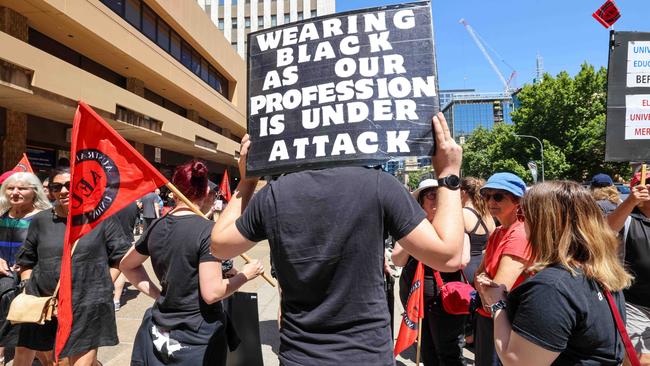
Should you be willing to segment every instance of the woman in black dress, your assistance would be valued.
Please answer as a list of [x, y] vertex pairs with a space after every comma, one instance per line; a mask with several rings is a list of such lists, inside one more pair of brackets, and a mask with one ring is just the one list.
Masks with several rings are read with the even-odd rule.
[[[117, 345], [118, 339], [112, 300], [113, 281], [120, 272], [115, 268], [130, 245], [115, 218], [109, 218], [79, 240], [72, 258], [72, 287], [73, 321], [71, 334], [60, 356], [69, 357], [71, 366], [95, 366], [98, 347]], [[62, 169], [54, 172], [49, 188], [56, 197], [55, 207], [34, 215], [24, 244], [16, 256], [20, 270], [21, 280], [25, 282], [26, 293], [37, 296], [48, 296], [53, 293], [59, 279], [64, 237], [68, 212], [70, 179], [69, 169]], [[22, 324], [19, 333], [18, 345], [14, 361], [14, 366], [31, 366], [36, 350], [49, 352], [53, 349], [58, 322], [54, 319], [42, 325], [32, 324]]]
[[[121, 262], [120, 267], [127, 279], [141, 291], [156, 300], [152, 308], [146, 311], [135, 340], [131, 360], [131, 366], [158, 365], [189, 365], [193, 366], [208, 365], [225, 365], [228, 346], [236, 342], [228, 331], [228, 320], [220, 300], [230, 295], [245, 283], [261, 274], [264, 269], [258, 260], [244, 266], [241, 272], [228, 279], [222, 279], [222, 263], [210, 253], [211, 232], [214, 222], [197, 215], [181, 201], [177, 200], [175, 207], [170, 213], [155, 221]], [[207, 167], [200, 161], [191, 161], [176, 168], [171, 182], [199, 208], [208, 195]], [[142, 265], [149, 257], [162, 289], [158, 288], [151, 280]]]

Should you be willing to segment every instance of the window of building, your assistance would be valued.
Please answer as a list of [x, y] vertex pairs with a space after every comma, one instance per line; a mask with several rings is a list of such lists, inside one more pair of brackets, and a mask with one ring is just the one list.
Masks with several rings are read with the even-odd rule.
[[110, 9], [119, 14], [123, 13], [124, 0], [101, 0], [104, 4], [110, 8]]
[[285, 14], [284, 17], [284, 22], [285, 24], [290, 22], [290, 16], [289, 14]]
[[230, 45], [232, 45], [232, 47], [236, 52], [237, 50], [237, 42], [234, 42]]
[[170, 54], [177, 60], [180, 61], [181, 59], [181, 41], [182, 43], [180, 36], [176, 33], [172, 31], [171, 32]]
[[311, 10], [311, 11], [310, 13], [312, 18], [317, 16], [317, 11], [315, 10]]
[[143, 4], [142, 11], [142, 32], [150, 39], [156, 43], [156, 33], [157, 29], [156, 24], [156, 15], [151, 8]]
[[232, 18], [232, 28], [235, 29], [236, 29], [238, 24], [236, 16], [235, 18]]
[[191, 69], [193, 73], [200, 77], [201, 71], [201, 58], [199, 54], [194, 49], [192, 52], [192, 65]]
[[140, 29], [141, 8], [141, 4], [139, 0], [126, 0], [125, 6], [125, 10], [124, 17], [130, 24], [139, 29]]
[[224, 21], [223, 19], [219, 19], [218, 22], [218, 28], [223, 31], [224, 29]]
[[207, 83], [208, 83], [209, 79], [209, 75], [208, 77], [209, 71], [208, 62], [204, 59], [202, 59], [201, 62], [201, 76], [200, 74], [201, 79]]
[[166, 51], [170, 53], [170, 28], [167, 24], [160, 20], [158, 20], [157, 33], [157, 44]]
[[297, 19], [299, 20], [303, 20], [303, 12], [301, 11], [302, 12], [298, 12], [297, 15]]
[[250, 28], [251, 26], [251, 21], [249, 17], [246, 17], [245, 20], [245, 26], [246, 28]]
[[271, 26], [277, 26], [277, 17], [276, 15], [272, 15], [271, 18]]
[[183, 40], [181, 50], [181, 63], [189, 69], [192, 70], [192, 50], [190, 46], [185, 42]]
[[264, 17], [262, 16], [258, 16], [258, 27], [262, 28], [264, 25]]

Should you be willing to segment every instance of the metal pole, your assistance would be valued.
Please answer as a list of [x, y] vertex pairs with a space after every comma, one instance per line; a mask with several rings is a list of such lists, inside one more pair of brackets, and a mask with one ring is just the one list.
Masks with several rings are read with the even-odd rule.
[[538, 142], [540, 146], [541, 158], [541, 179], [543, 183], [544, 181], [544, 163], [543, 146], [542, 142], [536, 137], [531, 135], [525, 135], [515, 134], [516, 137], [532, 138]]

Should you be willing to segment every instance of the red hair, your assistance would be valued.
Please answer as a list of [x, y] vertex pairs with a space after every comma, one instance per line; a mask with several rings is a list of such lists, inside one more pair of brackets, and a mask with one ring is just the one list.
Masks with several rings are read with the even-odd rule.
[[182, 165], [177, 166], [172, 178], [172, 182], [190, 201], [197, 201], [206, 197], [208, 190], [208, 169], [204, 162], [196, 160], [192, 160]]

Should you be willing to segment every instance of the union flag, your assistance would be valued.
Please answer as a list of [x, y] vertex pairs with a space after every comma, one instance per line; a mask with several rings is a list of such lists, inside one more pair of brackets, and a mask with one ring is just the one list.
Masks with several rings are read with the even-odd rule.
[[229, 181], [228, 172], [229, 171], [225, 170], [224, 173], [222, 180], [219, 187], [219, 190], [226, 201], [227, 202], [229, 202], [231, 198], [232, 194], [231, 193]]
[[411, 288], [410, 289], [406, 307], [394, 349], [394, 355], [395, 357], [413, 344], [418, 337], [419, 320], [424, 318], [424, 267], [422, 263], [418, 262]]
[[610, 27], [621, 17], [620, 12], [618, 8], [615, 4], [613, 0], [608, 0], [597, 10], [592, 15], [598, 22], [606, 28]]
[[16, 172], [25, 172], [34, 173], [29, 161], [25, 153], [23, 153], [23, 157], [22, 158], [19, 162], [14, 168], [13, 171]]
[[87, 105], [79, 100], [73, 123], [71, 147], [71, 171], [70, 200], [61, 266], [60, 287], [58, 305], [58, 325], [55, 348], [55, 354], [57, 359], [64, 348], [70, 334], [73, 320], [72, 309], [71, 254], [72, 244], [104, 220], [145, 194], [151, 192], [160, 186], [168, 183], [167, 179], [146, 160], [123, 138], [115, 130]]

